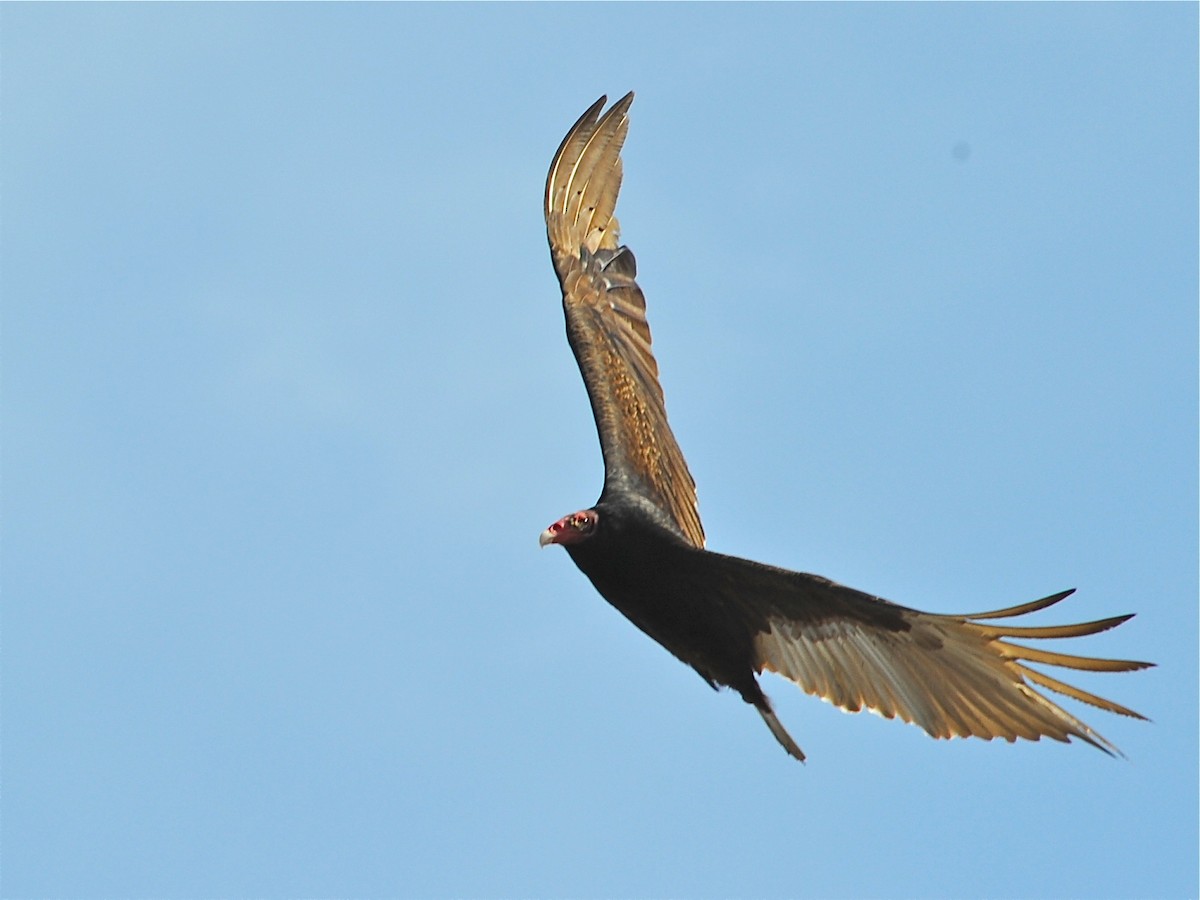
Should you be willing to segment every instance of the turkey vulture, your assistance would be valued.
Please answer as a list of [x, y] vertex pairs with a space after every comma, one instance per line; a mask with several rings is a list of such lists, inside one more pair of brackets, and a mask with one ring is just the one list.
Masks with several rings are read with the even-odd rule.
[[785, 751], [802, 762], [804, 754], [779, 721], [755, 677], [766, 668], [847, 711], [867, 709], [916, 724], [936, 738], [967, 737], [1068, 741], [1074, 736], [1112, 755], [1119, 749], [1036, 689], [1043, 688], [1114, 713], [1144, 718], [1128, 708], [1065, 683], [1028, 665], [1034, 663], [1092, 671], [1125, 671], [1146, 668], [1149, 663], [1078, 656], [1014, 643], [1010, 639], [1068, 638], [1102, 632], [1132, 618], [1128, 615], [1071, 625], [1029, 627], [995, 622], [1050, 607], [1073, 593], [1069, 590], [1006, 609], [963, 615], [930, 614], [902, 606], [819, 577], [707, 551], [698, 511], [694, 481], [668, 424], [634, 257], [619, 241], [615, 209], [622, 176], [620, 152], [627, 133], [631, 92], [602, 114], [605, 96], [592, 105], [566, 134], [548, 171], [544, 211], [552, 258], [562, 291], [568, 339], [584, 379], [599, 434], [605, 470], [602, 494], [594, 506], [559, 519], [540, 534], [540, 545], [560, 544], [605, 599], [646, 634], [699, 673], [712, 688], [729, 687], [754, 706]]

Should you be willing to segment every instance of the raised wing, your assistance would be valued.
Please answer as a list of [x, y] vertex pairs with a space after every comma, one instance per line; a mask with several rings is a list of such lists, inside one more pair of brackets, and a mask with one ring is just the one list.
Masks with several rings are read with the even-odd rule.
[[636, 264], [631, 250], [618, 244], [618, 224], [614, 214], [622, 176], [620, 152], [627, 133], [632, 91], [601, 115], [606, 98], [602, 97], [587, 110], [565, 137], [548, 172], [545, 199], [547, 231], [554, 265], [562, 288], [568, 338], [584, 379], [598, 429], [605, 466], [605, 491], [632, 490], [661, 510], [687, 541], [700, 548], [704, 545], [694, 482], [668, 423], [641, 290], [636, 282]]
[[780, 673], [810, 693], [853, 713], [867, 707], [886, 718], [897, 717], [920, 726], [935, 738], [968, 737], [1038, 740], [1042, 736], [1065, 742], [1075, 736], [1110, 754], [1120, 753], [1114, 745], [1035, 688], [1043, 688], [1113, 713], [1143, 719], [1141, 715], [1119, 704], [1067, 684], [1027, 665], [1032, 663], [1090, 671], [1128, 671], [1150, 667], [1152, 663], [1084, 657], [1024, 646], [1008, 639], [1072, 638], [1105, 631], [1129, 619], [1128, 615], [1072, 625], [1033, 627], [993, 624], [989, 620], [1023, 615], [1056, 604], [1074, 592], [1067, 591], [1016, 607], [968, 615], [936, 615], [902, 607], [815, 576], [783, 572], [793, 580], [792, 599], [780, 602], [778, 592], [760, 609], [762, 629], [755, 637], [756, 667]]

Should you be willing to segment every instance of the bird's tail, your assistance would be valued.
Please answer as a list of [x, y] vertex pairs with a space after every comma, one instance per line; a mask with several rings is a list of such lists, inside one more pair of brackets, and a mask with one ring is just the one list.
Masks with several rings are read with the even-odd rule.
[[802, 750], [785, 729], [771, 707], [769, 701], [763, 696], [764, 703], [754, 703], [755, 707], [776, 739], [789, 755], [803, 763], [806, 758]]

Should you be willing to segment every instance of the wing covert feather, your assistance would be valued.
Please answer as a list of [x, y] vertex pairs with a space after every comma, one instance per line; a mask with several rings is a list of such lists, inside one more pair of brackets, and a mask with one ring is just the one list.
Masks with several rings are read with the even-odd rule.
[[622, 176], [620, 153], [628, 128], [628, 111], [634, 97], [630, 92], [601, 116], [606, 97], [593, 104], [566, 135], [551, 165], [546, 182], [545, 215], [552, 258], [562, 290], [568, 338], [584, 379], [598, 430], [605, 466], [605, 490], [632, 490], [649, 500], [693, 546], [704, 547], [704, 533], [699, 517], [694, 481], [668, 423], [642, 292], [636, 281], [636, 262], [631, 250], [618, 244], [619, 226], [614, 214]]

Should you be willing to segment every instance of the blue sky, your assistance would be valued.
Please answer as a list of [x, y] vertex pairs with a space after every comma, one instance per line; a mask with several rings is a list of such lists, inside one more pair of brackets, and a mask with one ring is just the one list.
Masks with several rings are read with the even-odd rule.
[[[3, 895], [141, 897], [1186, 897], [1197, 887], [1197, 9], [1195, 5], [20, 5], [0, 7], [3, 344]], [[602, 469], [585, 395], [566, 342], [539, 209], [545, 168], [566, 129], [597, 96], [636, 90], [619, 217], [640, 264], [671, 421], [696, 477], [711, 548], [826, 576], [912, 606], [945, 613], [995, 608], [1078, 587], [1047, 623], [1138, 612], [1131, 624], [1076, 645], [1079, 652], [1157, 660], [1155, 671], [1078, 680], [1150, 716], [1153, 725], [1077, 710], [1129, 756], [1115, 761], [1083, 745], [934, 742], [912, 726], [840, 713], [772, 677], [765, 686], [811, 761], [797, 766], [736, 696], [718, 695], [604, 604], [559, 549], [538, 551], [539, 530], [597, 497]]]

